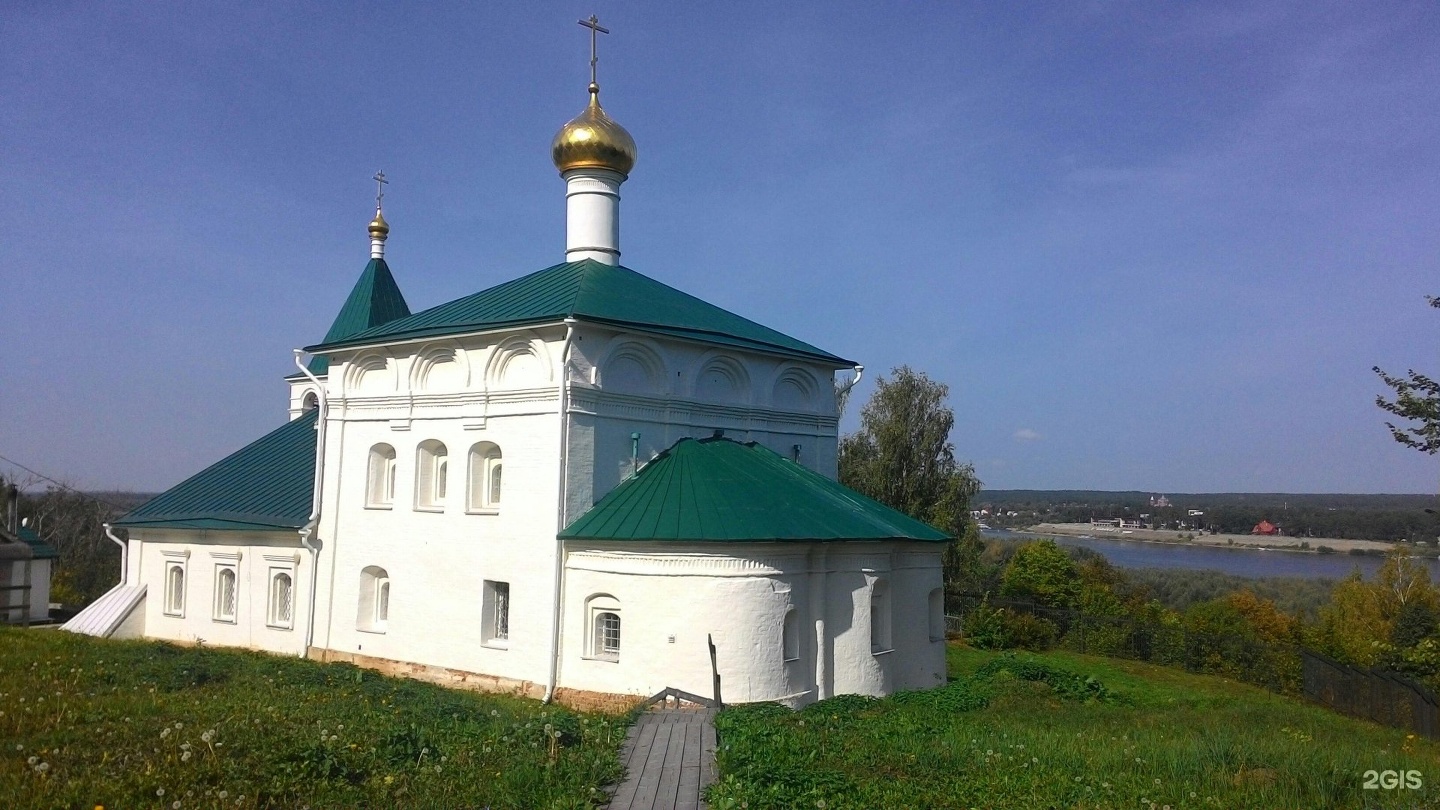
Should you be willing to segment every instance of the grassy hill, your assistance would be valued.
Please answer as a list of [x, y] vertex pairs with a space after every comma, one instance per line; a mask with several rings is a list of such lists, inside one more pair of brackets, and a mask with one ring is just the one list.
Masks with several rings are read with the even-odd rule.
[[579, 714], [528, 700], [450, 690], [340, 665], [236, 651], [184, 648], [153, 642], [104, 641], [54, 630], [0, 629], [0, 808], [303, 808], [592, 808], [602, 797], [601, 789], [620, 776], [617, 754], [627, 723], [612, 717]]
[[[1061, 653], [1009, 656], [951, 647], [951, 684], [941, 689], [877, 700], [841, 696], [793, 713], [772, 705], [729, 708], [719, 716], [721, 778], [711, 792], [711, 808], [1006, 808], [1012, 810], [1051, 808], [1296, 808], [1440, 807], [1440, 745], [1234, 682], [1139, 663]], [[1367, 770], [1419, 771], [1423, 787], [1416, 789], [1363, 789]]]

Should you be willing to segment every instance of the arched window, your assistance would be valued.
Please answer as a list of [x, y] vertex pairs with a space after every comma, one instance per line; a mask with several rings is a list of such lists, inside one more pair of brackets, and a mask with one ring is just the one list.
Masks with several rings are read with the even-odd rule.
[[933, 642], [943, 642], [946, 635], [946, 624], [945, 620], [943, 591], [940, 587], [930, 590], [928, 599], [929, 617], [929, 640]]
[[164, 607], [164, 611], [167, 615], [178, 616], [183, 616], [185, 603], [185, 571], [183, 563], [167, 563], [166, 584]]
[[217, 567], [213, 618], [218, 621], [234, 622], [236, 618], [237, 584], [237, 576], [235, 568], [227, 565], [221, 565]]
[[390, 579], [386, 570], [377, 566], [366, 566], [361, 572], [359, 587], [357, 611], [357, 629], [365, 632], [382, 633], [387, 631], [390, 594]]
[[382, 443], [374, 446], [370, 450], [367, 480], [367, 489], [366, 506], [374, 508], [392, 508], [394, 499], [396, 475], [396, 451], [391, 445]]
[[480, 442], [471, 447], [469, 455], [468, 508], [470, 512], [493, 512], [499, 509], [501, 498], [502, 472], [502, 456], [500, 448], [491, 442]]
[[277, 572], [271, 577], [267, 623], [272, 626], [283, 628], [289, 628], [293, 626], [293, 580], [289, 573]]
[[782, 652], [784, 661], [792, 661], [800, 659], [800, 639], [799, 616], [796, 608], [792, 607], [787, 610], [784, 619], [782, 637]]
[[621, 645], [621, 627], [620, 606], [617, 600], [606, 594], [591, 596], [586, 602], [590, 632], [587, 642], [587, 654], [589, 658], [615, 662], [619, 661]]
[[313, 390], [305, 393], [302, 400], [302, 410], [306, 411], [315, 410], [318, 406], [318, 396]]
[[872, 653], [886, 652], [892, 650], [891, 641], [890, 601], [887, 582], [882, 579], [877, 579], [873, 584], [871, 590], [870, 620]]
[[416, 509], [435, 511], [443, 510], [447, 487], [448, 463], [448, 451], [443, 443], [433, 440], [427, 440], [419, 445], [417, 453]]

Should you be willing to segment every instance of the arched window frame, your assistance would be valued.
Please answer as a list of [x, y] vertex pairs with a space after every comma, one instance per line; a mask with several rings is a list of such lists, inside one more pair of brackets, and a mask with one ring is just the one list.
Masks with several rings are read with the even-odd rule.
[[290, 570], [272, 569], [270, 573], [268, 593], [267, 625], [279, 629], [292, 629], [294, 618], [294, 576]]
[[186, 601], [186, 568], [188, 552], [171, 553], [164, 551], [166, 558], [165, 568], [163, 613], [168, 616], [184, 618]]
[[390, 509], [394, 507], [397, 461], [396, 452], [393, 446], [385, 443], [380, 443], [371, 447], [368, 461], [366, 507], [377, 509]]
[[799, 611], [792, 606], [787, 609], [783, 620], [782, 631], [782, 660], [786, 662], [797, 661], [801, 658], [801, 644], [799, 620]]
[[448, 450], [444, 444], [437, 440], [427, 440], [418, 445], [416, 455], [417, 459], [415, 505], [415, 510], [440, 512], [444, 510], [448, 486]]
[[212, 621], [232, 624], [236, 623], [238, 610], [239, 583], [237, 567], [233, 564], [223, 563], [216, 565]]
[[597, 594], [586, 600], [586, 614], [587, 628], [586, 657], [595, 660], [619, 663], [623, 641], [620, 602], [608, 594]]
[[469, 474], [467, 500], [467, 510], [474, 514], [495, 514], [499, 512], [503, 487], [503, 454], [500, 447], [492, 442], [485, 441], [477, 443], [471, 447], [469, 454]]
[[944, 596], [942, 588], [938, 587], [931, 590], [928, 597], [929, 629], [929, 641], [934, 642], [944, 642], [946, 637], [946, 622], [944, 610]]
[[360, 573], [360, 577], [357, 604], [357, 631], [382, 634], [388, 631], [388, 621], [391, 581], [386, 569], [376, 566], [366, 566]]
[[893, 651], [891, 631], [891, 601], [888, 583], [883, 579], [877, 579], [872, 583], [870, 597], [870, 612], [871, 646], [872, 654], [882, 654]]

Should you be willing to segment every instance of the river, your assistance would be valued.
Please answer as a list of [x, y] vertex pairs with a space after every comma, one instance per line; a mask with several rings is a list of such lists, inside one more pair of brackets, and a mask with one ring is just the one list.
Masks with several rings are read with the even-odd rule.
[[[1161, 568], [1191, 570], [1214, 570], [1246, 577], [1344, 578], [1358, 567], [1367, 579], [1372, 577], [1384, 562], [1382, 557], [1344, 554], [1324, 554], [1182, 544], [1171, 544], [1102, 538], [1041, 535], [997, 529], [984, 529], [981, 536], [993, 539], [1022, 540], [1048, 536], [1060, 545], [1083, 547], [1100, 553], [1119, 568]], [[1434, 580], [1440, 574], [1440, 560], [1422, 559]]]

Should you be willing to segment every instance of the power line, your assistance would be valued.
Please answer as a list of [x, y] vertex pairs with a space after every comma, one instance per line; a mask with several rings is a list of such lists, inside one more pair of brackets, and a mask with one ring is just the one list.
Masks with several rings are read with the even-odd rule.
[[106, 505], [112, 508], [126, 512], [130, 511], [130, 507], [120, 505], [78, 490], [54, 478], [4, 456], [0, 454], [0, 460], [19, 468], [52, 484], [59, 488], [81, 497]]

